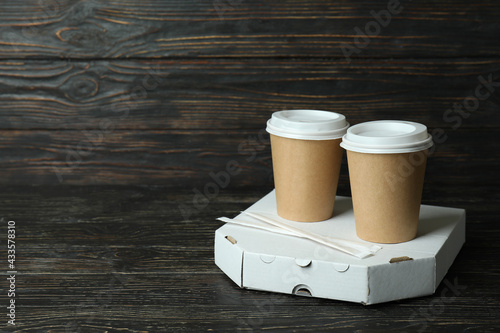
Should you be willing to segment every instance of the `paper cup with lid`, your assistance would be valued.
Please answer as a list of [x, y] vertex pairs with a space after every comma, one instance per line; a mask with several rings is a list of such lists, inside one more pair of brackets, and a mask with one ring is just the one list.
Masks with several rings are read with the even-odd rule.
[[339, 144], [349, 125], [344, 116], [333, 112], [317, 110], [286, 110], [273, 113], [271, 119], [268, 120], [266, 130], [270, 133], [274, 176], [278, 215], [289, 220], [304, 222], [312, 222], [325, 220], [332, 217], [343, 151]]
[[428, 149], [433, 145], [432, 138], [428, 133], [425, 125], [413, 122], [392, 120], [383, 120], [361, 123], [350, 127], [344, 136], [341, 145], [347, 152], [348, 164], [357, 236], [364, 240], [380, 243], [398, 243], [408, 241], [416, 237], [427, 156]]

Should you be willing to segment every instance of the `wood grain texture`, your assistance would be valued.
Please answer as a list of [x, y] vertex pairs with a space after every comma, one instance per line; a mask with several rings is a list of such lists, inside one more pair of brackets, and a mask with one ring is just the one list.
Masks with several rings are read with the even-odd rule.
[[[15, 219], [18, 237], [17, 318], [16, 332], [94, 332], [115, 331], [136, 332], [258, 331], [263, 330], [284, 331], [324, 331], [339, 330], [365, 332], [385, 331], [394, 332], [421, 330], [431, 332], [445, 328], [451, 331], [494, 332], [498, 322], [496, 315], [500, 309], [500, 295], [496, 285], [499, 277], [497, 254], [499, 249], [496, 216], [490, 213], [498, 203], [474, 202], [481, 191], [490, 191], [491, 187], [477, 186], [468, 196], [454, 197], [443, 192], [426, 194], [427, 203], [467, 208], [467, 242], [444, 279], [461, 287], [459, 295], [440, 300], [439, 296], [447, 286], [442, 282], [435, 295], [369, 306], [344, 302], [301, 297], [240, 289], [216, 267], [213, 261], [213, 234], [220, 224], [214, 219], [221, 215], [233, 216], [265, 194], [270, 189], [259, 187], [224, 191], [204, 211], [185, 221], [176, 206], [192, 201], [190, 190], [167, 187], [56, 186], [32, 187], [5, 186], [0, 193], [3, 220]], [[463, 191], [458, 188], [446, 192]]]
[[[348, 44], [355, 46], [356, 27], [364, 32], [366, 24], [376, 19], [369, 12], [387, 10], [388, 1], [384, 0], [354, 2], [350, 1], [288, 1], [273, 3], [262, 1], [222, 0], [194, 1], [107, 1], [32, 0], [2, 3], [0, 7], [0, 57], [5, 59], [20, 58], [151, 58], [174, 57], [328, 57], [345, 58], [340, 46]], [[500, 32], [498, 21], [500, 6], [497, 1], [488, 0], [474, 1], [408, 1], [400, 1], [390, 18], [368, 42], [360, 41], [360, 52], [354, 54], [353, 58], [421, 57], [496, 56], [500, 50], [496, 37]]]
[[[72, 184], [161, 184], [199, 186], [210, 180], [208, 172], [224, 169], [228, 161], [250, 157], [240, 150], [250, 135], [257, 135], [273, 111], [296, 108], [332, 110], [345, 114], [352, 124], [375, 119], [404, 119], [424, 123], [431, 129], [443, 129], [446, 133], [471, 129], [469, 137], [475, 139], [475, 132], [487, 127], [487, 134], [477, 134], [483, 144], [497, 138], [500, 71], [497, 40], [500, 5], [496, 2], [483, 0], [473, 4], [465, 1], [401, 2], [401, 11], [391, 16], [391, 21], [363, 47], [355, 43], [356, 27], [363, 29], [373, 18], [369, 11], [379, 12], [388, 6], [386, 1], [338, 2], [319, 1], [270, 3], [227, 0], [174, 2], [168, 1], [26, 1], [0, 3], [0, 128], [3, 134], [0, 138], [2, 184], [52, 184], [57, 181]], [[485, 152], [477, 159], [470, 142], [460, 141], [459, 145], [451, 146], [438, 168], [449, 169], [450, 161], [470, 163], [465, 172], [482, 163], [496, 166], [496, 153]], [[246, 166], [241, 178], [234, 177], [232, 185], [270, 184], [270, 155], [267, 147], [256, 162]], [[449, 110], [475, 97], [480, 76], [494, 82], [491, 93], [470, 112]], [[361, 48], [350, 61], [344, 57], [339, 45], [353, 43]], [[455, 170], [445, 177], [444, 183], [468, 182]]]
[[[391, 16], [391, 21], [368, 39], [356, 39], [374, 19], [370, 12], [386, 10], [388, 0], [342, 1], [285, 1], [279, 2], [229, 0], [183, 1], [22, 0], [0, 2], [0, 225], [15, 219], [17, 228], [17, 332], [235, 332], [267, 331], [428, 332], [440, 331], [495, 332], [499, 325], [497, 315], [500, 309], [498, 221], [500, 152], [495, 146], [499, 138], [500, 74], [500, 2], [491, 0], [401, 1], [401, 11]], [[375, 119], [401, 119], [419, 121], [443, 136], [429, 159], [422, 203], [467, 209], [467, 242], [444, 279], [464, 287], [456, 297], [439, 298], [445, 287], [442, 282], [433, 296], [369, 306], [238, 289], [213, 263], [213, 235], [220, 224], [215, 217], [236, 215], [272, 189], [271, 154], [266, 137], [261, 131], [273, 111], [292, 108], [323, 109], [344, 113], [352, 124]], [[242, 170], [201, 207], [194, 199], [231, 160], [237, 162]], [[474, 102], [480, 76], [494, 81], [489, 94], [471, 111], [463, 111], [465, 101]], [[338, 195], [350, 195], [347, 165], [343, 160]], [[341, 46], [355, 46], [359, 49], [347, 60]], [[6, 259], [5, 238], [0, 236], [0, 255]], [[90, 184], [143, 184], [139, 186], [86, 186]], [[7, 300], [3, 284], [0, 299], [4, 305]], [[8, 331], [3, 320], [0, 332]]]
[[[262, 129], [273, 111], [297, 108], [330, 110], [344, 114], [352, 124], [373, 119], [403, 119], [421, 122], [430, 127], [497, 127], [498, 111], [500, 99], [500, 59], [463, 59], [361, 60], [348, 63], [344, 61], [282, 59], [268, 60], [217, 60], [71, 61], [0, 61], [0, 129], [141, 129], [145, 130], [164, 129]], [[453, 109], [455, 103], [463, 104], [466, 99], [475, 98], [477, 90], [485, 99], [469, 102], [467, 112], [462, 105], [462, 114], [453, 113], [446, 115], [447, 109]], [[481, 85], [483, 81], [492, 81], [489, 91]]]
[[[229, 163], [236, 163], [238, 172], [230, 177], [227, 187], [255, 185], [272, 186], [272, 166], [270, 146], [264, 133], [259, 140], [259, 132], [230, 130], [223, 133], [212, 131], [200, 131], [195, 134], [183, 131], [115, 131], [98, 136], [81, 131], [5, 131], [0, 131], [1, 141], [0, 152], [3, 157], [1, 184], [79, 184], [140, 184], [180, 186], [203, 189], [206, 184], [214, 181], [211, 173], [227, 172]], [[425, 181], [436, 186], [449, 186], [498, 184], [497, 170], [500, 166], [499, 150], [491, 150], [491, 145], [498, 137], [498, 129], [462, 129], [445, 131], [446, 141], [438, 144], [429, 159]], [[348, 184], [346, 161], [345, 157], [341, 175], [341, 184]]]

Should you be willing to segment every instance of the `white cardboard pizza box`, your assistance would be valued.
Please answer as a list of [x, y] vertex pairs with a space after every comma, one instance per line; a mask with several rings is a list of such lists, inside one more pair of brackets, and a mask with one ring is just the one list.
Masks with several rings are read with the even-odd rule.
[[[227, 223], [218, 229], [215, 234], [215, 264], [240, 287], [244, 288], [356, 302], [364, 304], [373, 304], [414, 297], [433, 294], [450, 267], [465, 241], [465, 210], [461, 209], [422, 205], [420, 212], [419, 230], [416, 238], [408, 242], [396, 244], [378, 244], [383, 248], [363, 260], [307, 239], [268, 230], [280, 231], [272, 226], [267, 230]], [[339, 238], [373, 245], [374, 243], [362, 241], [356, 236], [351, 197], [336, 196], [334, 217], [324, 222], [305, 223], [295, 222], [295, 226], [320, 235]], [[266, 212], [276, 215], [276, 202], [274, 190], [245, 210], [252, 212]], [[241, 214], [235, 217], [250, 224], [257, 222], [248, 216]]]

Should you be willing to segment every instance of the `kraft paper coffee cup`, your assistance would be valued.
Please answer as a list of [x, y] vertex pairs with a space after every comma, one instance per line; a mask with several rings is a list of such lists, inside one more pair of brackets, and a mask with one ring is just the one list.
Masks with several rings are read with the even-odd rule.
[[431, 135], [428, 135], [426, 126], [415, 122], [399, 121], [374, 121], [351, 126], [344, 136], [341, 145], [347, 152], [348, 164], [357, 236], [364, 240], [380, 243], [398, 243], [408, 241], [416, 237], [427, 156], [427, 151], [433, 144]]
[[287, 110], [273, 113], [272, 117], [268, 120], [266, 130], [270, 133], [274, 176], [278, 215], [289, 220], [304, 222], [312, 222], [325, 220], [332, 217], [343, 151], [340, 145], [341, 139], [349, 126], [344, 116], [338, 113], [316, 110]]

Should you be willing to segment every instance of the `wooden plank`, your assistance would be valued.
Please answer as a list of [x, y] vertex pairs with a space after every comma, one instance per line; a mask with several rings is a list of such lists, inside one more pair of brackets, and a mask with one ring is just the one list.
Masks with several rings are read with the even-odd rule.
[[[212, 131], [198, 132], [176, 131], [115, 131], [98, 136], [86, 131], [57, 131], [5, 130], [0, 132], [0, 153], [3, 159], [0, 168], [2, 173], [1, 184], [71, 184], [78, 185], [101, 184], [143, 184], [197, 187], [201, 190], [221, 172], [230, 174], [228, 186], [272, 186], [271, 150], [264, 131], [227, 131], [223, 133]], [[445, 131], [446, 141], [436, 145], [436, 150], [429, 159], [426, 180], [431, 184], [465, 185], [498, 184], [499, 151], [488, 148], [498, 135], [498, 129], [465, 129]], [[345, 157], [340, 184], [348, 184], [346, 161]], [[484, 171], [478, 173], [478, 168]]]
[[[226, 295], [218, 295], [213, 292], [199, 304], [184, 303], [187, 298], [163, 298], [159, 300], [151, 299], [137, 290], [135, 297], [153, 304], [137, 305], [141, 302], [128, 302], [121, 305], [115, 304], [109, 305], [96, 296], [89, 299], [101, 301], [101, 304], [83, 304], [77, 303], [48, 307], [26, 307], [24, 313], [20, 311], [19, 329], [36, 329], [49, 332], [81, 332], [97, 333], [116, 330], [125, 330], [134, 333], [150, 332], [251, 331], [265, 330], [283, 332], [290, 331], [313, 330], [318, 332], [332, 330], [348, 331], [355, 330], [361, 333], [374, 332], [373, 327], [381, 328], [386, 332], [401, 332], [405, 330], [422, 330], [437, 331], [445, 327], [451, 331], [477, 330], [479, 332], [495, 332], [496, 321], [494, 312], [499, 310], [494, 296], [480, 297], [464, 296], [446, 299], [447, 303], [442, 310], [436, 310], [436, 304], [431, 301], [436, 298], [426, 297], [419, 301], [396, 302], [386, 305], [367, 307], [339, 302], [272, 294], [260, 292], [238, 290], [229, 292], [225, 291]], [[251, 292], [259, 294], [259, 297], [250, 297]]]
[[[447, 200], [448, 206], [455, 206], [468, 201], [467, 242], [444, 279], [449, 283], [441, 283], [433, 296], [398, 301], [367, 307], [347, 302], [301, 297], [240, 289], [216, 267], [213, 261], [213, 231], [212, 218], [241, 210], [264, 194], [263, 188], [228, 189], [204, 213], [184, 222], [175, 205], [191, 200], [190, 190], [180, 189], [175, 193], [166, 188], [155, 186], [22, 187], [10, 186], [1, 188], [0, 201], [3, 218], [15, 217], [19, 260], [16, 278], [16, 329], [20, 332], [38, 330], [57, 332], [99, 332], [125, 329], [130, 332], [169, 331], [281, 330], [286, 331], [307, 327], [316, 331], [338, 329], [372, 332], [374, 326], [395, 332], [425, 328], [434, 331], [445, 327], [459, 331], [471, 329], [494, 332], [500, 297], [498, 289], [490, 287], [498, 282], [498, 232], [496, 214], [487, 215], [498, 208], [484, 201], [474, 202], [462, 195], [467, 192], [477, 199], [482, 191], [492, 191], [491, 186], [475, 187], [457, 187], [442, 198], [437, 194], [432, 200]], [[449, 288], [450, 284], [461, 288], [454, 291]], [[188, 239], [196, 239], [195, 244], [189, 243]]]
[[[495, 331], [500, 301], [498, 287], [498, 256], [499, 150], [491, 148], [498, 139], [499, 90], [495, 82], [492, 93], [470, 112], [448, 113], [448, 109], [477, 97], [478, 75], [500, 83], [499, 36], [500, 3], [492, 1], [401, 1], [403, 8], [363, 46], [356, 42], [356, 28], [364, 29], [374, 19], [369, 12], [385, 10], [388, 1], [337, 2], [326, 1], [284, 2], [225, 0], [185, 1], [109, 1], [25, 0], [0, 3], [0, 156], [2, 221], [14, 219], [17, 227], [16, 331], [85, 332], [122, 331], [252, 331], [337, 330], [372, 332], [375, 327], [387, 331], [418, 330]], [[345, 113], [352, 125], [367, 120], [395, 118], [419, 121], [448, 135], [429, 158], [423, 203], [467, 208], [467, 242], [445, 279], [463, 287], [458, 295], [452, 294], [443, 283], [433, 296], [382, 304], [370, 309], [357, 304], [273, 294], [238, 289], [213, 263], [213, 234], [221, 215], [233, 216], [272, 189], [271, 154], [265, 136], [258, 137], [272, 111], [295, 108], [325, 109]], [[201, 208], [194, 207], [194, 199], [213, 178], [210, 173], [224, 172], [233, 160], [243, 169]], [[350, 195], [347, 166], [344, 158], [338, 194]], [[85, 186], [60, 186], [70, 184], [143, 184], [139, 187]], [[340, 47], [357, 46], [349, 61]]]
[[[252, 60], [100, 61], [0, 61], [0, 128], [7, 129], [215, 129], [261, 129], [273, 111], [296, 108], [332, 110], [345, 114], [352, 124], [362, 121], [378, 119], [403, 119], [421, 122], [430, 127], [497, 127], [498, 111], [500, 100], [500, 59], [480, 59], [360, 60], [348, 64], [344, 61], [283, 59]], [[461, 113], [453, 111], [455, 102], [460, 105]], [[483, 88], [482, 82], [491, 81], [489, 88]]]
[[[387, 12], [389, 2], [385, 0], [350, 2], [313, 1], [301, 2], [289, 1], [277, 3], [263, 1], [221, 0], [191, 1], [79, 1], [56, 0], [38, 1], [33, 0], [2, 3], [0, 7], [1, 36], [0, 57], [5, 59], [20, 58], [93, 58], [226, 57], [274, 57], [289, 56], [328, 57], [345, 58], [341, 46], [350, 45], [358, 49], [351, 57], [425, 57], [496, 56], [500, 51], [496, 38], [500, 32], [497, 22], [500, 15], [500, 4], [494, 1], [482, 0], [473, 2], [444, 0], [429, 2], [402, 0], [395, 5], [391, 12]], [[385, 11], [390, 14], [376, 20], [371, 12]], [[356, 37], [368, 32], [370, 39], [357, 41]]]
[[[26, 305], [19, 310], [19, 329], [34, 326], [57, 330], [68, 324], [79, 326], [86, 332], [101, 332], [106, 329], [127, 327], [130, 332], [140, 332], [146, 328], [167, 331], [194, 331], [242, 329], [279, 328], [285, 330], [304, 326], [318, 330], [326, 328], [356, 328], [369, 332], [373, 324], [394, 332], [413, 325], [420, 328], [424, 319], [418, 311], [435, 311], [434, 296], [402, 301], [377, 306], [381, 311], [373, 311], [357, 304], [252, 291], [240, 290], [223, 275], [180, 275], [168, 276], [132, 275], [121, 285], [117, 282], [109, 288], [110, 276], [102, 275], [86, 276], [85, 279], [61, 275], [43, 276], [26, 279], [34, 284], [34, 288], [27, 288]], [[445, 306], [437, 317], [428, 323], [428, 327], [437, 328], [443, 325], [463, 330], [467, 327], [487, 329], [495, 319], [494, 313], [498, 310], [497, 293], [488, 293], [487, 288], [475, 285], [473, 280], [459, 276], [458, 281], [460, 286], [469, 287], [457, 297], [449, 297]], [[494, 283], [494, 277], [484, 277], [480, 281]], [[46, 288], [48, 292], [42, 293], [36, 287]], [[443, 286], [437, 289], [437, 296], [444, 290]], [[332, 313], [332, 306], [336, 311]]]
[[[215, 230], [223, 224], [211, 217], [215, 210], [222, 216], [236, 216], [221, 203], [211, 205], [210, 210], [205, 212], [205, 217], [200, 216], [188, 222], [162, 218], [158, 213], [154, 215], [155, 221], [142, 223], [117, 221], [96, 223], [85, 217], [78, 224], [68, 220], [63, 223], [40, 221], [33, 222], [15, 219], [21, 234], [18, 240], [19, 245], [16, 254], [16, 266], [18, 271], [25, 275], [51, 274], [88, 275], [107, 273], [126, 274], [200, 274], [213, 273], [213, 243]], [[500, 248], [498, 244], [488, 245], [481, 239], [484, 235], [484, 230], [490, 230], [489, 239], [498, 239], [500, 233], [486, 216], [475, 211], [467, 210], [469, 228], [467, 237], [469, 250], [483, 253], [480, 265], [492, 265], [495, 260], [495, 254]], [[177, 207], [173, 206], [170, 211], [177, 219], [179, 215]], [[474, 259], [470, 257], [459, 267], [464, 268]], [[133, 217], [139, 215], [132, 212]]]

